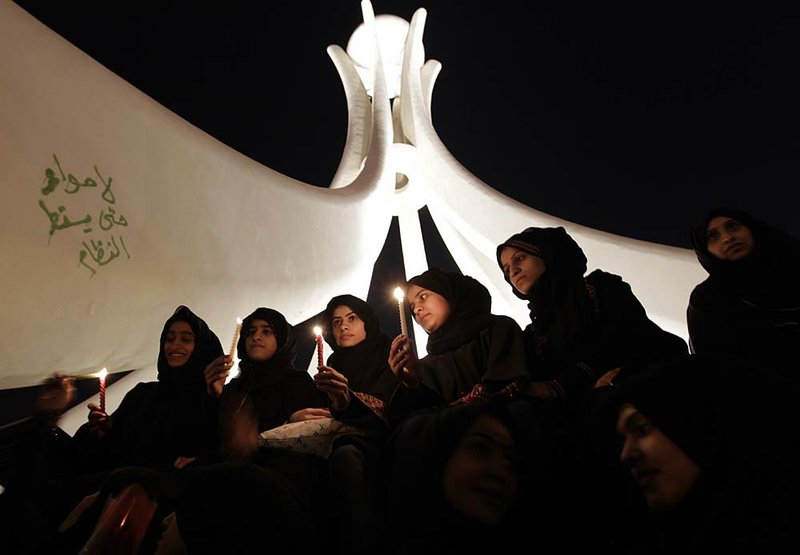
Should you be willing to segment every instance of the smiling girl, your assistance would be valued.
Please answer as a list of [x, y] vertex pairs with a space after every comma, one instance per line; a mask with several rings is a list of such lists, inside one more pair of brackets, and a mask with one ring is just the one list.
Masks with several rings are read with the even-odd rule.
[[138, 465], [170, 468], [179, 457], [194, 458], [210, 453], [214, 448], [214, 429], [215, 407], [206, 395], [203, 371], [210, 360], [222, 353], [221, 344], [216, 336], [201, 319], [185, 306], [180, 306], [164, 325], [159, 342], [160, 346], [157, 364], [158, 381], [141, 383], [128, 392], [114, 413], [107, 415], [96, 404], [89, 404], [89, 421], [76, 432], [75, 440], [96, 469], [109, 469], [124, 465]]
[[707, 355], [688, 355], [669, 362], [653, 366], [618, 388], [614, 395], [617, 406], [616, 428], [623, 440], [619, 458], [627, 466], [652, 514], [662, 553], [670, 555], [718, 552], [728, 554], [785, 553], [797, 550], [796, 528], [800, 517], [797, 500], [800, 483], [795, 475], [800, 456], [798, 432], [794, 424], [795, 400], [800, 393], [797, 383], [782, 376], [768, 375], [729, 359]]

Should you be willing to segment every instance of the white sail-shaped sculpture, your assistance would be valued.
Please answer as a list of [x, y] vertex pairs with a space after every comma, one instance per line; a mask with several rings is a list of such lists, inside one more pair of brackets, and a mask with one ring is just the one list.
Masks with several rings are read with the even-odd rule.
[[[528, 318], [526, 305], [512, 295], [495, 263], [495, 245], [528, 226], [564, 226], [585, 250], [591, 266], [623, 275], [656, 323], [686, 338], [684, 312], [691, 287], [704, 277], [690, 251], [620, 237], [555, 218], [507, 198], [473, 175], [450, 154], [434, 129], [430, 105], [440, 62], [424, 59], [422, 39], [426, 10], [418, 9], [410, 24], [394, 16], [373, 16], [370, 2], [361, 2], [365, 24], [355, 31], [347, 52], [336, 45], [327, 49], [344, 85], [349, 115], [346, 146], [329, 189], [311, 186], [257, 164], [185, 122], [97, 64], [7, 0], [0, 0], [0, 152], [2, 199], [0, 207], [2, 283], [6, 295], [0, 340], [5, 357], [0, 366], [0, 388], [32, 385], [55, 370], [75, 372], [153, 368], [157, 331], [177, 304], [188, 304], [216, 330], [233, 330], [235, 318], [260, 305], [274, 306], [295, 323], [319, 312], [332, 295], [347, 292], [366, 296], [373, 268], [394, 214], [399, 218], [406, 276], [426, 270], [427, 266], [418, 210], [427, 205], [438, 229], [462, 271], [488, 285], [493, 298], [493, 312], [512, 316], [524, 327]], [[536, 179], [536, 167], [530, 167], [531, 186], [548, 187]], [[120, 388], [108, 396], [112, 408], [126, 388]], [[424, 354], [424, 334], [417, 327], [418, 349]], [[268, 106], [266, 110], [304, 109], [300, 106]], [[347, 238], [338, 223], [349, 221]], [[142, 377], [130, 376], [128, 386]]]
[[[8, 0], [0, 3], [0, 177], [0, 246], [4, 297], [0, 347], [0, 388], [32, 385], [57, 369], [72, 373], [140, 368], [154, 363], [159, 326], [178, 304], [187, 304], [224, 337], [226, 329], [233, 333], [236, 318], [261, 305], [276, 307], [295, 323], [320, 311], [329, 297], [347, 291], [366, 296], [373, 267], [391, 222], [391, 200], [395, 178], [388, 161], [392, 137], [390, 106], [379, 71], [371, 104], [358, 78], [344, 79], [348, 98], [362, 98], [369, 107], [370, 134], [366, 162], [344, 187], [330, 189], [304, 184], [252, 161], [179, 118], [83, 54]], [[304, 106], [274, 107], [267, 108], [303, 110]]]

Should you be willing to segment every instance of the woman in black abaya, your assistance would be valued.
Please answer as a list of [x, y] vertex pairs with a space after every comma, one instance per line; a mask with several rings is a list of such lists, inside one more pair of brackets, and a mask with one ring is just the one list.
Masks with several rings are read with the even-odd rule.
[[709, 277], [695, 288], [691, 294], [687, 311], [687, 319], [692, 350], [697, 353], [715, 353], [738, 358], [748, 364], [780, 373], [794, 379], [800, 379], [800, 288], [797, 283], [800, 272], [800, 242], [739, 210], [719, 208], [711, 211], [696, 224], [691, 235], [691, 243], [703, 268], [709, 273]]
[[409, 280], [406, 287], [406, 299], [418, 324], [428, 331], [427, 356], [418, 361], [406, 336], [395, 337], [391, 347], [389, 364], [404, 385], [397, 390], [392, 408], [401, 416], [416, 408], [456, 403], [485, 403], [490, 397], [501, 396], [511, 398], [525, 389], [528, 379], [522, 333], [518, 325], [509, 317], [491, 314], [491, 298], [487, 289], [475, 279], [458, 273], [431, 269]]
[[211, 363], [206, 371], [208, 389], [212, 396], [219, 391], [221, 444], [224, 462], [205, 467], [193, 475], [178, 503], [174, 518], [165, 534], [165, 542], [172, 547], [178, 545], [194, 553], [244, 552], [262, 548], [284, 553], [305, 553], [318, 547], [320, 531], [314, 518], [318, 492], [324, 484], [324, 460], [308, 454], [282, 450], [257, 448], [258, 433], [293, 421], [329, 416], [323, 395], [318, 392], [309, 374], [294, 367], [296, 344], [292, 327], [278, 311], [261, 307], [244, 319], [237, 348], [240, 362], [241, 375], [222, 387], [230, 369], [230, 357], [221, 357]]
[[381, 538], [383, 487], [381, 481], [382, 448], [390, 430], [386, 408], [398, 382], [387, 362], [391, 338], [382, 333], [376, 315], [368, 303], [352, 295], [340, 295], [330, 300], [325, 311], [325, 322], [333, 338], [332, 347], [334, 351], [314, 379], [319, 390], [328, 394], [332, 416], [358, 428], [361, 433], [347, 435], [335, 441], [329, 460], [336, 525], [331, 530], [339, 552], [352, 554], [374, 552]]

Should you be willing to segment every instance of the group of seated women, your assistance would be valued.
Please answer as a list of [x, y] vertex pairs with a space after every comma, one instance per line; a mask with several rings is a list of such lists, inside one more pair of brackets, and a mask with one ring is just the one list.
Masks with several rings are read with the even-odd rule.
[[326, 337], [334, 352], [313, 376], [295, 367], [296, 345], [293, 328], [278, 311], [260, 306], [244, 319], [237, 349], [241, 373], [227, 383], [234, 361], [202, 319], [182, 305], [166, 320], [159, 340], [158, 381], [136, 385], [111, 415], [90, 403], [87, 423], [71, 438], [57, 428], [57, 414], [71, 402], [71, 384], [61, 376], [47, 383], [37, 405], [40, 424], [17, 455], [14, 476], [3, 496], [8, 545], [17, 552], [44, 553], [445, 553], [521, 549], [552, 553], [582, 549], [605, 553], [777, 553], [799, 543], [791, 533], [800, 522], [796, 505], [800, 436], [788, 423], [797, 385], [797, 352], [800, 345], [800, 289], [794, 286], [800, 257], [797, 241], [738, 211], [719, 209], [706, 216], [692, 233], [692, 244], [710, 277], [693, 292], [688, 307], [690, 344], [657, 326], [622, 277], [598, 269], [588, 274], [585, 253], [563, 228], [528, 228], [497, 245], [498, 267], [516, 296], [528, 302], [531, 320], [524, 330], [509, 317], [492, 314], [489, 290], [472, 277], [433, 268], [409, 280], [405, 288], [407, 307], [428, 335], [426, 356], [420, 357], [408, 335], [386, 336], [370, 304], [348, 293], [332, 298], [324, 311]]

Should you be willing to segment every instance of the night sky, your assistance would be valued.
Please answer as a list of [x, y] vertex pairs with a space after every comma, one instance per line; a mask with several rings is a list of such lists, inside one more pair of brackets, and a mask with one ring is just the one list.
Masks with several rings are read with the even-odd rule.
[[[800, 169], [800, 69], [800, 7], [727, 6], [723, 9], [650, 3], [625, 8], [599, 3], [542, 7], [533, 2], [471, 3], [447, 0], [373, 1], [376, 14], [389, 13], [408, 19], [419, 6], [428, 9], [424, 40], [427, 59], [438, 59], [443, 66], [433, 93], [433, 122], [444, 144], [463, 165], [489, 185], [527, 205], [560, 218], [625, 236], [688, 248], [688, 228], [709, 208], [721, 205], [740, 207], [799, 238], [800, 224], [795, 198]], [[327, 186], [337, 169], [346, 134], [346, 99], [337, 74], [324, 49], [332, 43], [343, 47], [362, 19], [358, 0], [317, 2], [277, 1], [209, 7], [195, 2], [143, 3], [20, 1], [16, 3], [93, 58], [172, 111], [238, 151], [275, 170], [314, 185]], [[400, 270], [390, 247], [375, 268], [389, 275]], [[432, 236], [431, 256], [450, 264]]]
[[[408, 20], [419, 6], [428, 10], [424, 41], [427, 56], [444, 64], [433, 95], [433, 122], [444, 143], [462, 164], [493, 188], [553, 216], [627, 236], [688, 248], [688, 228], [706, 209], [720, 204], [740, 206], [800, 237], [800, 216], [790, 199], [800, 176], [800, 69], [800, 8], [727, 7], [723, 10], [644, 3], [633, 9], [607, 5], [550, 8], [523, 1], [496, 3], [504, 12], [494, 12], [487, 3], [374, 0], [375, 13], [392, 13]], [[89, 55], [174, 112], [225, 143], [266, 166], [312, 184], [327, 187], [336, 170], [346, 135], [346, 103], [340, 80], [324, 49], [332, 43], [343, 47], [362, 18], [358, 0], [318, 2], [262, 2], [240, 7], [171, 1], [154, 9], [141, 3], [21, 1], [17, 3]], [[313, 108], [303, 107], [309, 97]]]

